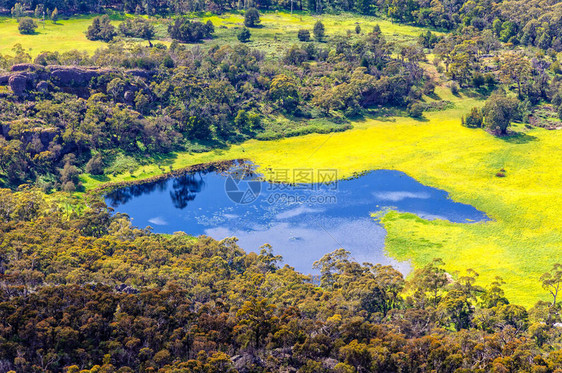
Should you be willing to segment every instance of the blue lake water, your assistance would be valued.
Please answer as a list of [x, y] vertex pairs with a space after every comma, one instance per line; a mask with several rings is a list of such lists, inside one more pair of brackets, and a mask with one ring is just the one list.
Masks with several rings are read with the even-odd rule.
[[262, 181], [245, 167], [235, 167], [227, 172], [199, 172], [155, 182], [118, 189], [106, 196], [106, 203], [118, 212], [129, 214], [135, 226], [141, 227], [152, 226], [157, 233], [169, 233], [183, 231], [191, 235], [207, 235], [219, 240], [234, 236], [238, 238], [240, 247], [248, 251], [257, 251], [265, 243], [271, 244], [275, 253], [283, 256], [284, 262], [304, 273], [314, 273], [312, 263], [331, 251], [341, 248], [350, 251], [353, 258], [360, 262], [391, 264], [404, 273], [409, 271], [409, 263], [399, 263], [385, 256], [384, 247], [385, 230], [371, 217], [372, 213], [386, 209], [413, 213], [425, 219], [444, 219], [453, 222], [465, 223], [489, 220], [485, 214], [471, 206], [452, 201], [445, 191], [425, 186], [401, 172], [386, 170], [373, 171], [353, 179], [333, 181], [335, 170], [276, 170], [276, 172], [299, 172], [305, 182], [294, 185], [270, 183]]

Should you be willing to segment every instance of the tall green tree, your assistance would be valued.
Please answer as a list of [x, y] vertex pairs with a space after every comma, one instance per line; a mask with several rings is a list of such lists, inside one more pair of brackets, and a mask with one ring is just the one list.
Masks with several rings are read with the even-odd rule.
[[55, 8], [51, 14], [50, 17], [53, 23], [56, 24], [58, 20], [59, 17], [58, 10], [55, 6]]
[[244, 19], [244, 25], [251, 28], [259, 26], [261, 22], [260, 20], [260, 16], [259, 11], [255, 8], [250, 8], [245, 12]]
[[485, 120], [485, 126], [498, 134], [506, 134], [508, 128], [512, 121], [516, 116], [518, 108], [518, 100], [515, 98], [511, 98], [498, 94], [490, 96], [482, 110]]
[[317, 21], [314, 26], [313, 30], [313, 34], [316, 40], [320, 42], [323, 41], [323, 40], [325, 36], [325, 28], [324, 24], [320, 21]]

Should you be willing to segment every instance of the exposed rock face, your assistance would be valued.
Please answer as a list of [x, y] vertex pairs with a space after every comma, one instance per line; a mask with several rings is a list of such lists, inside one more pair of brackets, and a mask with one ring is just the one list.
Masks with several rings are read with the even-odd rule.
[[[35, 89], [40, 92], [47, 92], [51, 84], [65, 92], [85, 96], [89, 95], [88, 89], [93, 78], [113, 73], [119, 73], [120, 71], [113, 69], [102, 69], [95, 67], [64, 66], [54, 65], [45, 66], [34, 64], [18, 64], [11, 67], [11, 74], [0, 75], [0, 85], [9, 85], [12, 90], [17, 96], [21, 97], [25, 95], [26, 91]], [[126, 74], [145, 79], [153, 76], [155, 72], [136, 69], [125, 71]], [[134, 99], [134, 92], [129, 92], [125, 100], [132, 103]]]
[[29, 71], [35, 71], [44, 70], [45, 68], [44, 66], [36, 64], [26, 63], [22, 63], [24, 64], [19, 64], [11, 66], [11, 70], [12, 72]]
[[128, 104], [132, 104], [134, 101], [135, 95], [136, 94], [132, 91], [129, 90], [124, 93], [124, 99]]
[[26, 74], [16, 74], [10, 76], [8, 83], [12, 91], [18, 96], [23, 96], [27, 87], [27, 84], [28, 78]]
[[121, 284], [115, 286], [116, 291], [128, 294], [136, 294], [140, 292], [136, 289], [132, 287], [125, 284]]
[[56, 84], [62, 86], [79, 86], [77, 87], [88, 85], [92, 78], [97, 77], [103, 73], [99, 70], [93, 69], [80, 68], [72, 66], [49, 66], [49, 70], [51, 71], [51, 77]]
[[40, 92], [45, 93], [47, 92], [49, 88], [49, 84], [45, 81], [40, 81], [36, 86], [36, 90]]
[[9, 135], [10, 128], [9, 124], [5, 123], [1, 123], [3, 124], [0, 124], [0, 135], [5, 136], [3, 137], [8, 138], [8, 133]]
[[150, 71], [138, 69], [132, 69], [127, 71], [127, 74], [129, 74], [133, 76], [138, 77], [145, 79], [151, 78], [151, 77], [155, 75], [155, 71]]

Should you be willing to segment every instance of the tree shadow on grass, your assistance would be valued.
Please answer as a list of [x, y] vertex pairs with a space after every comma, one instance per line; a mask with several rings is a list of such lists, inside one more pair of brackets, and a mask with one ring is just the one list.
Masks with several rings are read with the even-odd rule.
[[173, 153], [165, 153], [161, 154], [155, 154], [151, 156], [151, 163], [162, 166], [169, 166], [173, 164], [177, 157], [177, 154]]
[[[463, 96], [475, 99], [486, 99], [489, 95], [490, 94], [488, 90], [484, 89], [467, 88], [463, 88], [458, 91], [463, 94]], [[456, 97], [461, 97], [460, 95]]]
[[106, 175], [94, 175], [90, 174], [89, 176], [93, 179], [99, 182], [106, 182], [110, 180], [110, 178]]
[[426, 96], [432, 99], [437, 101], [440, 100], [441, 100], [441, 98], [437, 93], [433, 92], [431, 93], [426, 94]]
[[411, 116], [409, 116], [409, 117], [418, 122], [429, 122], [429, 119], [428, 119], [424, 116], [423, 115], [418, 117], [416, 116], [417, 117]]
[[509, 133], [508, 135], [500, 137], [499, 138], [504, 141], [513, 144], [526, 144], [538, 140], [538, 138], [534, 136], [526, 134], [526, 133], [515, 132], [513, 133]]

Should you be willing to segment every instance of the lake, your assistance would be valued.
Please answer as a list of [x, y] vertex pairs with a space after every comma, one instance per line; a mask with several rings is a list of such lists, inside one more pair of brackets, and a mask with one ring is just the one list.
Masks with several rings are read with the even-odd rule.
[[265, 182], [262, 176], [255, 173], [251, 164], [237, 163], [227, 171], [199, 171], [155, 182], [135, 185], [115, 190], [106, 196], [106, 203], [118, 212], [128, 214], [137, 227], [151, 226], [157, 234], [183, 231], [191, 235], [207, 235], [218, 240], [234, 236], [238, 238], [240, 247], [247, 251], [257, 251], [265, 243], [271, 244], [275, 254], [282, 255], [285, 263], [304, 273], [318, 273], [312, 269], [312, 263], [331, 251], [341, 248], [351, 251], [351, 257], [360, 262], [390, 264], [404, 273], [409, 272], [409, 263], [400, 263], [386, 256], [384, 250], [385, 230], [370, 214], [389, 209], [413, 213], [427, 220], [442, 219], [459, 223], [468, 223], [489, 220], [485, 214], [472, 206], [452, 201], [444, 191], [423, 185], [400, 171], [384, 170], [372, 171], [348, 180], [337, 180], [337, 170], [265, 170], [280, 181], [294, 172], [296, 184]]

